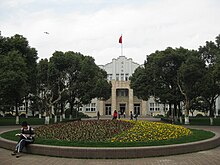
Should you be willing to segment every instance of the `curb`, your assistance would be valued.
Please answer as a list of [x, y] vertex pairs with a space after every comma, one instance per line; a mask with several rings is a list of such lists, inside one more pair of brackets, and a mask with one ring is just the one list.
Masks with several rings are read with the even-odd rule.
[[[211, 149], [216, 147], [220, 145], [220, 135], [214, 131], [215, 136], [209, 139], [204, 140], [195, 142], [180, 144], [178, 144], [159, 146], [133, 147], [119, 147], [115, 148], [111, 147], [100, 148], [90, 147], [74, 147], [58, 146], [54, 146], [35, 144], [31, 144], [23, 151], [27, 153], [49, 156], [66, 157], [76, 158], [109, 159], [115, 159], [140, 158], [151, 157], [164, 156], [181, 154], [201, 151]], [[15, 150], [14, 149], [17, 142], [1, 138], [0, 137], [0, 147], [11, 150]]]

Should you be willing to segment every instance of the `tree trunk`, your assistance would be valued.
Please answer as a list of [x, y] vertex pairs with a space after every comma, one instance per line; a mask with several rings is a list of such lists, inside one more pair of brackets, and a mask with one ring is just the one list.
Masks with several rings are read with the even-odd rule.
[[214, 102], [213, 100], [210, 105], [210, 125], [213, 125], [214, 111], [214, 104], [213, 106]]
[[57, 123], [57, 115], [55, 115], [54, 118], [54, 123]]
[[185, 102], [186, 100], [185, 107], [185, 124], [189, 124], [189, 101], [186, 97], [186, 99]]
[[[25, 99], [25, 106], [26, 113], [25, 117], [28, 118], [28, 103]], [[24, 98], [26, 99], [28, 98]]]
[[45, 123], [46, 124], [48, 125], [50, 122], [50, 115], [51, 109], [50, 111], [51, 107], [50, 105], [47, 110], [46, 108], [46, 110]]
[[210, 117], [210, 125], [212, 126], [214, 122], [213, 121], [213, 117]]
[[179, 117], [180, 120], [180, 124], [183, 124], [182, 116]]
[[18, 107], [18, 103], [16, 101], [16, 107], [15, 105], [16, 111], [16, 125], [19, 125], [19, 116]]
[[16, 125], [19, 125], [19, 116], [16, 116]]
[[71, 121], [72, 117], [73, 111], [73, 106], [70, 102], [70, 113], [69, 118]]
[[64, 112], [64, 106], [62, 100], [60, 105], [61, 107], [60, 120], [61, 123], [63, 119], [63, 117], [62, 119]]
[[72, 114], [69, 115], [69, 120], [73, 119], [72, 118]]
[[49, 116], [45, 116], [45, 123], [47, 126], [50, 122], [50, 117]]
[[63, 115], [60, 115], [60, 122], [64, 121], [63, 120]]

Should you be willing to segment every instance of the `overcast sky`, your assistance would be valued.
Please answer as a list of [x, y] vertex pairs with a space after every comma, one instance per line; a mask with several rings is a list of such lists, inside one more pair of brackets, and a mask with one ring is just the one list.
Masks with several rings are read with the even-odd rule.
[[[143, 64], [147, 54], [153, 53], [157, 50], [163, 50], [169, 47], [175, 48], [180, 46], [190, 49], [198, 49], [199, 46], [205, 45], [205, 41], [214, 41], [216, 36], [220, 34], [220, 0], [0, 0], [0, 29], [2, 36], [9, 37], [15, 34], [20, 34], [27, 38], [31, 47], [37, 48], [39, 58], [50, 58], [55, 50], [62, 51], [72, 51], [77, 52], [94, 57], [96, 64], [105, 64], [111, 62], [113, 58], [116, 58], [121, 55], [121, 44], [119, 44], [119, 38], [122, 33], [123, 37], [123, 55], [132, 59], [139, 64]], [[50, 32], [46, 35], [44, 32]]]

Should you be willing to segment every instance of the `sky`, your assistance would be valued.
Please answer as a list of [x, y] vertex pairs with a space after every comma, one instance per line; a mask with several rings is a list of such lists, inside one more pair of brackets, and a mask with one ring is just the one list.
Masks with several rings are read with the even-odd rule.
[[[39, 59], [46, 58], [50, 58], [55, 51], [70, 51], [79, 52], [85, 55], [94, 57], [96, 65], [103, 65], [111, 62], [113, 58], [118, 58], [121, 54], [142, 65], [146, 59], [146, 55], [153, 53], [157, 50], [163, 50], [169, 47], [175, 48], [182, 47], [189, 49], [197, 49], [201, 46], [204, 46], [206, 41], [215, 41], [215, 37], [220, 34], [220, 0], [0, 0], [0, 27], [1, 35], [5, 37], [10, 37], [16, 34], [22, 35], [29, 41], [29, 45], [37, 49]], [[122, 34], [122, 45], [119, 43], [119, 39]], [[124, 48], [121, 53], [121, 45]], [[49, 34], [43, 33], [48, 32]]]

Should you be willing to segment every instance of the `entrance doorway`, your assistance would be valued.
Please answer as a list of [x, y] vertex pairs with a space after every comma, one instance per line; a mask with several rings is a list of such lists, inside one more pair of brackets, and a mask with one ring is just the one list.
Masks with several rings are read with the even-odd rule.
[[119, 108], [121, 108], [119, 110], [121, 115], [123, 115], [126, 109], [126, 104], [119, 104]]

